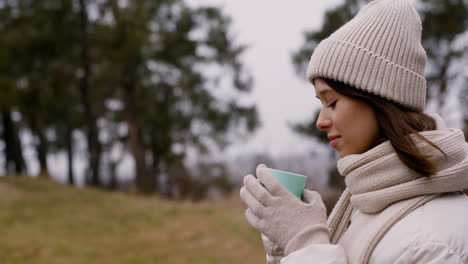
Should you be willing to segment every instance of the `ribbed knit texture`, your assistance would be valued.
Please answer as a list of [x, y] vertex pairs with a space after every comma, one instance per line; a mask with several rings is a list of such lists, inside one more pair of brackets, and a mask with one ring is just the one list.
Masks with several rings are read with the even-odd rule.
[[426, 62], [426, 54], [421, 43], [421, 37], [422, 27], [420, 18], [409, 0], [376, 0], [364, 6], [358, 14], [317, 46], [310, 60], [307, 72], [307, 77], [311, 82], [318, 77], [328, 78], [345, 83], [354, 87], [393, 101], [409, 108], [422, 111], [425, 105], [426, 91], [426, 81], [424, 77], [424, 70]]
[[[430, 159], [437, 163], [437, 172], [429, 177], [423, 177], [403, 164], [388, 141], [381, 144], [362, 154], [349, 155], [337, 161], [340, 174], [344, 176], [347, 188], [342, 195], [332, 212], [328, 222], [330, 233], [331, 243], [343, 245], [350, 263], [367, 263], [375, 247], [388, 230], [399, 220], [421, 205], [443, 193], [458, 191], [468, 188], [468, 145], [465, 141], [463, 132], [457, 129], [447, 129], [439, 117], [436, 117], [438, 130], [421, 132], [420, 134], [438, 146], [446, 155], [416, 137], [413, 138], [421, 151], [431, 157]], [[357, 209], [366, 215], [365, 223], [353, 223], [348, 227], [353, 209]], [[365, 230], [361, 227], [365, 225]]]
[[262, 234], [261, 235], [261, 236], [264, 247], [266, 254], [266, 264], [280, 264], [282, 258], [284, 258], [285, 254], [283, 249], [278, 245], [273, 242], [266, 236]]

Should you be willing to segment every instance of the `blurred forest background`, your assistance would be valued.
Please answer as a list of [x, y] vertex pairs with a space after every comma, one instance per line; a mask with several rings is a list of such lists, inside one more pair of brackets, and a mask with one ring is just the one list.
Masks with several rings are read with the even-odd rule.
[[[0, 263], [257, 263], [265, 261], [259, 234], [244, 219], [244, 208], [237, 191], [243, 175], [252, 172], [258, 163], [311, 176], [318, 172], [310, 160], [321, 157], [299, 155], [276, 159], [267, 153], [247, 153], [236, 161], [224, 162], [217, 158], [238, 138], [247, 138], [262, 125], [257, 107], [249, 99], [256, 81], [241, 58], [250, 43], [239, 43], [232, 32], [232, 18], [219, 7], [191, 6], [182, 0], [0, 0], [0, 172], [0, 200], [3, 208], [0, 212]], [[423, 25], [423, 44], [427, 52], [428, 110], [438, 112], [446, 119], [455, 120], [468, 136], [468, 0], [415, 0]], [[326, 11], [321, 28], [303, 33], [303, 42], [291, 56], [291, 65], [303, 81], [308, 59], [319, 42], [355, 15], [368, 0], [343, 0], [340, 4]], [[328, 178], [320, 184], [309, 176], [309, 188], [319, 189], [330, 211], [344, 185], [332, 161], [329, 166], [321, 164]], [[309, 121], [289, 125], [292, 130], [321, 145], [326, 145], [326, 135], [315, 130], [316, 113], [311, 112]], [[31, 178], [51, 179], [51, 170], [63, 166], [67, 185], [48, 180], [31, 180]], [[318, 152], [327, 160], [337, 161], [332, 149]], [[79, 183], [75, 167], [84, 167], [83, 185]], [[131, 168], [130, 177], [120, 178], [122, 167]], [[120, 190], [153, 196], [133, 195], [102, 190]], [[66, 162], [50, 159], [55, 155], [66, 156]], [[34, 163], [38, 169], [34, 176], [29, 172]]]
[[[192, 7], [181, 0], [135, 1], [103, 0], [48, 0], [24, 1], [0, 0], [0, 47], [1, 165], [5, 174], [27, 177], [27, 169], [32, 158], [39, 166], [38, 177], [50, 177], [50, 166], [58, 165], [47, 161], [51, 154], [61, 153], [67, 156], [67, 183], [77, 185], [73, 162], [78, 151], [84, 151], [85, 185], [108, 190], [133, 190], [145, 194], [157, 193], [171, 199], [204, 199], [213, 188], [220, 193], [228, 193], [235, 188], [242, 173], [252, 172], [258, 163], [306, 174], [309, 169], [305, 160], [294, 163], [294, 157], [284, 160], [275, 160], [266, 153], [247, 153], [242, 161], [234, 165], [221, 162], [211, 157], [220, 153], [238, 137], [247, 137], [261, 125], [256, 106], [246, 100], [254, 86], [254, 80], [240, 58], [249, 43], [238, 43], [231, 32], [231, 18], [218, 7]], [[427, 74], [429, 107], [446, 118], [455, 115], [461, 127], [468, 135], [468, 0], [421, 0], [415, 2], [423, 23], [423, 43], [428, 55]], [[303, 43], [292, 56], [292, 65], [302, 80], [309, 57], [318, 43], [355, 15], [361, 6], [369, 1], [345, 0], [339, 5], [327, 11], [321, 29], [304, 33]], [[318, 139], [323, 143], [326, 135], [315, 130], [316, 113], [311, 113], [311, 121], [292, 125], [291, 129], [298, 133]], [[120, 164], [129, 157], [133, 162], [130, 180], [122, 181], [117, 177]], [[338, 176], [335, 166], [330, 166], [327, 183], [332, 188], [343, 189], [343, 178]], [[331, 150], [322, 154], [336, 160], [335, 154]], [[188, 152], [197, 159], [188, 161]]]

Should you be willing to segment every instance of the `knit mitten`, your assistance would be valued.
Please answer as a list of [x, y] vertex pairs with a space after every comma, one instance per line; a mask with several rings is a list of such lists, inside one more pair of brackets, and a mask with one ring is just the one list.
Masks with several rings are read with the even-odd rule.
[[244, 181], [244, 185], [240, 192], [242, 200], [247, 204], [246, 217], [250, 224], [276, 244], [285, 249], [285, 256], [312, 243], [329, 243], [326, 210], [320, 195], [316, 192], [308, 190], [304, 190], [304, 202], [300, 200], [281, 185], [271, 174], [263, 164], [257, 167], [258, 180], [252, 175], [245, 176]]

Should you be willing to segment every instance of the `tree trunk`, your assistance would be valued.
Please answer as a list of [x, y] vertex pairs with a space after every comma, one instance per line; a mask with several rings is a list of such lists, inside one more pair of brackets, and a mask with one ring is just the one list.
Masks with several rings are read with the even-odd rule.
[[123, 85], [124, 93], [125, 107], [125, 111], [131, 148], [135, 160], [136, 172], [136, 182], [138, 190], [144, 193], [150, 193], [154, 192], [156, 187], [155, 180], [152, 176], [148, 172], [147, 174], [144, 153], [144, 149], [142, 145], [139, 133], [139, 129], [136, 118], [136, 105], [134, 97], [134, 87], [132, 81], [126, 81]]
[[109, 165], [109, 168], [110, 180], [107, 188], [110, 190], [114, 190], [117, 189], [118, 185], [117, 180], [117, 175], [116, 171], [117, 163], [115, 163], [111, 161]]
[[155, 190], [160, 191], [160, 187], [161, 187], [159, 182], [160, 180], [161, 168], [161, 151], [160, 151], [158, 143], [155, 138], [157, 135], [156, 127], [152, 126], [150, 132], [152, 136], [151, 141], [151, 149], [152, 157], [151, 172], [154, 176]]
[[39, 176], [44, 177], [49, 177], [47, 162], [48, 144], [47, 138], [46, 137], [44, 131], [42, 120], [42, 116], [39, 114], [37, 114], [35, 119], [32, 121], [33, 125], [33, 128], [38, 137], [39, 141], [37, 147], [37, 153], [40, 167], [40, 171]]
[[14, 172], [18, 175], [25, 172], [26, 168], [22, 153], [21, 141], [20, 140], [14, 122], [11, 117], [11, 110], [6, 107], [2, 107], [3, 125], [3, 134], [5, 145], [5, 149], [6, 169], [7, 173], [11, 171], [14, 166]]
[[[146, 169], [144, 150], [140, 137], [137, 116], [135, 94], [135, 89], [136, 63], [131, 62], [135, 59], [131, 57], [121, 62], [121, 80], [120, 85], [123, 91], [126, 118], [131, 149], [135, 161], [136, 171], [136, 185], [139, 191], [146, 194], [154, 192], [156, 187], [155, 180]], [[125, 49], [126, 41], [128, 38], [128, 25], [123, 21], [121, 21], [120, 12], [117, 0], [110, 0], [111, 7], [116, 25], [121, 30], [118, 30], [119, 38], [121, 40], [121, 44]]]
[[72, 132], [70, 128], [67, 128], [67, 138], [66, 147], [67, 151], [68, 169], [68, 182], [70, 185], [74, 185], [73, 165], [73, 147]]
[[47, 162], [48, 145], [48, 141], [44, 129], [44, 106], [41, 102], [40, 97], [40, 87], [45, 87], [41, 85], [32, 87], [31, 92], [26, 100], [26, 106], [24, 109], [25, 116], [32, 133], [37, 137], [37, 143], [35, 146], [37, 158], [39, 162], [39, 177], [43, 177], [48, 178], [49, 176]]
[[89, 179], [86, 181], [91, 185], [96, 186], [100, 186], [102, 185], [100, 177], [100, 167], [101, 145], [98, 139], [98, 129], [96, 123], [96, 115], [93, 110], [89, 93], [90, 89], [89, 81], [91, 73], [90, 70], [90, 64], [88, 40], [88, 17], [85, 0], [80, 0], [81, 36], [81, 61], [83, 72], [83, 76], [81, 80], [81, 86], [80, 84], [82, 101], [84, 108], [88, 127], [87, 136], [89, 156]]
[[448, 54], [445, 58], [444, 56], [444, 62], [441, 66], [439, 74], [439, 78], [438, 78], [440, 83], [439, 90], [438, 99], [439, 97], [438, 104], [439, 111], [442, 111], [445, 104], [444, 103], [446, 98], [447, 82], [448, 82], [447, 77], [447, 71], [450, 64], [451, 58]]
[[69, 121], [69, 114], [67, 114], [67, 121], [65, 122], [66, 128], [66, 140], [66, 148], [68, 164], [68, 182], [70, 185], [74, 185], [75, 181], [74, 182], [73, 165], [73, 129]]

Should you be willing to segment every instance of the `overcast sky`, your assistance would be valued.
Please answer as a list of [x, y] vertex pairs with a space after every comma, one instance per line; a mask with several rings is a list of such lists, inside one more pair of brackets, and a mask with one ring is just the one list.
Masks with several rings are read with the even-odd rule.
[[289, 128], [288, 123], [308, 120], [320, 103], [315, 97], [312, 85], [307, 82], [305, 76], [299, 76], [295, 73], [291, 58], [292, 52], [297, 50], [303, 44], [303, 32], [320, 28], [325, 10], [343, 1], [335, 0], [290, 0], [286, 1], [268, 0], [186, 0], [191, 5], [208, 5], [222, 7], [225, 13], [232, 17], [233, 22], [231, 28], [239, 43], [248, 44], [249, 48], [243, 56], [244, 63], [254, 78], [254, 86], [251, 95], [256, 103], [263, 126], [251, 137], [245, 142], [240, 142], [231, 147], [227, 153], [237, 156], [249, 151], [259, 151], [266, 152], [273, 156], [287, 155], [289, 153], [310, 151], [312, 145], [310, 140], [296, 134]]

